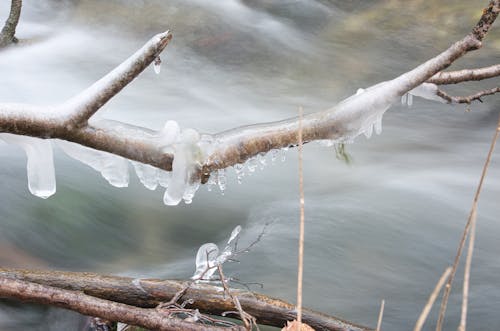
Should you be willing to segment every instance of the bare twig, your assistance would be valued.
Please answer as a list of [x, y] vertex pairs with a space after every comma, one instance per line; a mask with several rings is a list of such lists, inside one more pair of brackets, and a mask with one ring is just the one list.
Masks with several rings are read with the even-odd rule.
[[[33, 283], [25, 281], [0, 277], [0, 285], [1, 297], [42, 304], [51, 305], [75, 311], [85, 315], [94, 316], [113, 321], [117, 321], [131, 325], [135, 325], [154, 330], [191, 330], [196, 331], [200, 330], [199, 325], [172, 318], [165, 314], [162, 314], [155, 309], [145, 309], [106, 300], [87, 295], [83, 293]], [[212, 326], [203, 326], [203, 330], [227, 330], [227, 328], [216, 327]], [[239, 330], [239, 327], [233, 327], [232, 330]]]
[[463, 103], [470, 104], [471, 102], [476, 100], [482, 102], [481, 97], [488, 95], [491, 95], [500, 92], [500, 87], [490, 89], [481, 91], [469, 96], [452, 96], [440, 89], [437, 90], [437, 95], [444, 99], [445, 100], [449, 103]]
[[500, 131], [500, 115], [499, 117], [496, 129], [488, 153], [482, 172], [480, 179], [473, 201], [470, 213], [462, 235], [452, 268], [452, 271], [447, 282], [444, 292], [439, 314], [436, 331], [441, 331], [443, 324], [452, 284], [458, 265], [466, 239], [477, 210], [477, 206], [484, 181], [491, 159]]
[[383, 317], [385, 304], [385, 300], [382, 300], [381, 303], [378, 319], [377, 324], [376, 331], [380, 331], [381, 330], [381, 326]]
[[0, 33], [0, 48], [4, 47], [12, 43], [16, 43], [17, 39], [15, 36], [16, 28], [18, 24], [21, 13], [22, 5], [22, 0], [11, 0], [11, 8], [9, 16], [5, 23], [4, 27]]
[[297, 320], [299, 329], [302, 322], [302, 311], [303, 289], [303, 271], [304, 249], [304, 225], [305, 221], [304, 212], [304, 198], [303, 175], [303, 148], [302, 125], [303, 110], [300, 106], [299, 113], [298, 147], [299, 173], [299, 187], [300, 199], [299, 203], [300, 209], [299, 230], [298, 257], [298, 266], [297, 289]]
[[469, 81], [477, 81], [495, 77], [500, 76], [500, 63], [492, 66], [482, 68], [470, 69], [465, 69], [457, 71], [445, 72], [440, 72], [435, 75], [426, 81], [429, 83], [432, 83], [438, 85], [442, 85], [455, 84], [464, 82]]
[[450, 274], [453, 268], [448, 267], [441, 276], [434, 289], [429, 297], [427, 302], [422, 311], [414, 327], [414, 331], [419, 331], [421, 330], [436, 299], [443, 286]]
[[[60, 288], [78, 291], [97, 297], [140, 307], [155, 308], [162, 302], [168, 302], [186, 285], [186, 281], [145, 279], [140, 280], [141, 288], [135, 285], [136, 279], [127, 277], [107, 276], [91, 273], [26, 270], [7, 268], [0, 268], [0, 277], [12, 278]], [[281, 327], [289, 320], [294, 319], [296, 315], [295, 305], [276, 299], [259, 294], [236, 289], [231, 289], [238, 297], [243, 309], [251, 315], [256, 317], [259, 324]], [[234, 309], [234, 303], [220, 292], [220, 287], [201, 283], [197, 283], [186, 291], [182, 297], [185, 300], [193, 300], [193, 304], [188, 304], [186, 308], [197, 309], [210, 315], [219, 315], [223, 312]], [[338, 331], [347, 329], [355, 331], [366, 331], [371, 329], [367, 327], [357, 325], [351, 322], [303, 308], [303, 321], [317, 330], [333, 330]]]

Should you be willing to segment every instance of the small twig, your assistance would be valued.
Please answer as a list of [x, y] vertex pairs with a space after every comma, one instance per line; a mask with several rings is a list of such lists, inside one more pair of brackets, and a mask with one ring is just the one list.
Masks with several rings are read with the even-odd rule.
[[376, 331], [380, 331], [381, 330], [381, 326], [384, 312], [385, 300], [382, 300], [381, 303], [378, 319], [377, 324]]
[[427, 302], [422, 311], [414, 327], [414, 331], [420, 331], [422, 328], [434, 303], [445, 282], [449, 276], [453, 268], [448, 267], [444, 272], [440, 278], [433, 291], [429, 297]]
[[461, 317], [459, 326], [458, 331], [466, 331], [466, 325], [468, 302], [469, 292], [471, 264], [474, 246], [476, 231], [476, 224], [477, 214], [474, 210], [474, 214], [472, 218], [471, 227], [469, 238], [469, 244], [466, 258], [464, 274], [463, 287], [463, 298], [461, 310]]
[[488, 95], [491, 95], [500, 92], [500, 87], [480, 91], [472, 95], [466, 96], [452, 96], [440, 89], [437, 90], [436, 94], [440, 97], [447, 101], [449, 103], [464, 103], [469, 104], [474, 101], [476, 100], [482, 103], [481, 97]]
[[500, 63], [492, 66], [482, 68], [470, 69], [465, 69], [457, 71], [445, 72], [440, 72], [435, 75], [426, 82], [431, 83], [438, 85], [442, 85], [455, 84], [464, 82], [469, 81], [477, 81], [481, 80], [495, 77], [500, 76]]
[[437, 324], [436, 331], [441, 331], [443, 324], [452, 283], [455, 275], [465, 242], [470, 228], [476, 213], [479, 198], [484, 181], [499, 134], [500, 130], [500, 115], [499, 117], [496, 128], [482, 172], [480, 179], [473, 201], [470, 213], [458, 247], [457, 253], [454, 260], [451, 273], [445, 288], [441, 305]]

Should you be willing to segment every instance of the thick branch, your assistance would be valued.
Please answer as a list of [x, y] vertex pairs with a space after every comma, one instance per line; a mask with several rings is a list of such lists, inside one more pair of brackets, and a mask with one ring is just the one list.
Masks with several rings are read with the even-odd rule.
[[196, 324], [173, 318], [166, 312], [164, 313], [159, 310], [153, 309], [140, 308], [120, 303], [110, 301], [98, 298], [82, 293], [34, 283], [21, 280], [0, 277], [0, 297], [41, 304], [50, 305], [72, 310], [85, 315], [103, 318], [107, 320], [120, 322], [128, 324], [143, 327], [152, 330], [172, 331], [179, 330], [187, 330], [198, 331], [202, 329], [214, 331], [233, 330], [244, 330], [244, 328], [238, 327], [226, 328], [209, 326]]
[[455, 84], [464, 82], [469, 81], [477, 81], [495, 77], [500, 76], [500, 64], [482, 68], [472, 69], [466, 69], [457, 71], [445, 72], [440, 72], [430, 78], [427, 82], [439, 85]]
[[0, 33], [0, 48], [4, 47], [12, 43], [18, 42], [15, 36], [16, 28], [18, 24], [21, 13], [22, 4], [22, 0], [12, 0], [11, 4], [11, 8], [9, 16], [5, 23], [4, 27]]
[[[17, 269], [0, 268], [0, 277], [16, 279], [70, 290], [81, 291], [89, 295], [113, 301], [141, 307], [156, 307], [159, 303], [170, 301], [181, 289], [185, 288], [185, 282], [172, 280], [160, 280], [150, 279], [140, 280], [124, 277], [105, 276], [89, 273], [19, 270]], [[231, 289], [232, 294], [237, 296], [243, 310], [256, 318], [258, 323], [273, 326], [282, 327], [286, 322], [296, 318], [295, 306], [289, 303], [262, 295], [241, 290]], [[193, 304], [186, 306], [208, 314], [219, 315], [225, 311], [234, 310], [234, 304], [230, 297], [225, 296], [220, 287], [203, 284], [196, 284], [188, 288], [181, 300], [193, 299]], [[367, 331], [371, 329], [334, 317], [304, 309], [302, 320], [317, 330], [350, 330]]]
[[[120, 155], [126, 158], [156, 166], [171, 171], [174, 154], [162, 153], [158, 141], [145, 130], [130, 129], [124, 124], [120, 125], [127, 130], [114, 130], [109, 127], [94, 127], [86, 126], [87, 119], [115, 94], [117, 93], [155, 59], [171, 38], [167, 32], [155, 37], [138, 52], [108, 75], [79, 95], [60, 106], [53, 109], [19, 105], [0, 105], [0, 132], [28, 135], [43, 138], [59, 138]], [[414, 69], [392, 80], [378, 84], [343, 101], [333, 108], [305, 116], [303, 120], [303, 137], [305, 142], [322, 139], [350, 139], [362, 132], [354, 132], [357, 125], [374, 109], [381, 109], [382, 114], [394, 100], [426, 81], [449, 66], [457, 59], [470, 51], [481, 47], [483, 39], [500, 11], [500, 0], [492, 0], [471, 33], [445, 51]], [[213, 144], [200, 170], [202, 182], [206, 182], [212, 171], [244, 162], [254, 156], [275, 149], [298, 145], [298, 118], [291, 118], [283, 121], [237, 128], [214, 135]], [[131, 130], [139, 134], [135, 136], [128, 134]]]
[[437, 95], [444, 99], [445, 100], [450, 103], [464, 103], [469, 104], [473, 101], [477, 100], [481, 102], [482, 102], [481, 97], [488, 95], [492, 95], [496, 93], [500, 93], [500, 87], [496, 87], [491, 89], [480, 91], [472, 95], [466, 96], [452, 96], [443, 91], [439, 89], [437, 91]]

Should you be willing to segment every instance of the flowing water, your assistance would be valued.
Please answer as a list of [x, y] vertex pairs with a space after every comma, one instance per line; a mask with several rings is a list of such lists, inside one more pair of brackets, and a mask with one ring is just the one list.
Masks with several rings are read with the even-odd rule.
[[[161, 74], [156, 75], [151, 67], [102, 109], [103, 117], [158, 129], [168, 120], [211, 133], [246, 124], [276, 120], [296, 115], [300, 105], [307, 112], [321, 111], [362, 88], [393, 77], [428, 59], [468, 32], [478, 18], [486, 1], [400, 1], [282, 0], [167, 1], [113, 0], [47, 1], [25, 1], [18, 35], [23, 45], [0, 52], [0, 101], [40, 104], [59, 103], [83, 89], [142, 46], [154, 34], [171, 28], [174, 38], [162, 56]], [[334, 149], [308, 143], [304, 150], [306, 217], [304, 300], [307, 307], [374, 327], [381, 299], [386, 299], [383, 330], [411, 329], [440, 275], [453, 259], [494, 129], [500, 101], [497, 95], [469, 107], [445, 105], [415, 98], [413, 107], [394, 105], [384, 117], [382, 134], [368, 140], [360, 137], [346, 149], [353, 159], [350, 165], [337, 160]], [[128, 189], [112, 188], [99, 174], [55, 149], [57, 193], [46, 201], [29, 194], [26, 177], [26, 160], [22, 150], [5, 144], [0, 145], [0, 266], [33, 267], [131, 275], [142, 277], [189, 278], [193, 274], [196, 251], [201, 244], [213, 241], [221, 246], [237, 224], [243, 225], [241, 244], [252, 241], [270, 221], [263, 240], [237, 263], [228, 265], [225, 272], [244, 281], [264, 283], [263, 293], [294, 302], [295, 294], [298, 227], [298, 163], [296, 150], [289, 150], [273, 164], [269, 155], [265, 169], [246, 174], [240, 186], [233, 170], [228, 170], [226, 194], [201, 187], [192, 204], [169, 207], [162, 204], [163, 192], [146, 190], [133, 175]], [[492, 330], [500, 328], [499, 239], [500, 153], [496, 151], [479, 205], [477, 242], [473, 262], [468, 326], [474, 330]], [[64, 311], [7, 302], [0, 306], [0, 330], [81, 330], [81, 317]], [[454, 68], [491, 65], [500, 62], [500, 26], [498, 22], [482, 49], [459, 61]], [[462, 273], [460, 269], [449, 307], [446, 329], [455, 329], [458, 324]], [[447, 89], [461, 95], [498, 84], [498, 79]], [[7, 17], [10, 0], [0, 2], [0, 18]], [[433, 311], [427, 326], [433, 326], [437, 312]]]

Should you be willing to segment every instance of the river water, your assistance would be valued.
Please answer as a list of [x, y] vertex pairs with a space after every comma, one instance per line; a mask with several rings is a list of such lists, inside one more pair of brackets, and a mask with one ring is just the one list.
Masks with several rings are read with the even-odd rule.
[[[300, 105], [306, 113], [325, 109], [362, 88], [393, 77], [428, 59], [468, 32], [478, 18], [486, 1], [360, 1], [244, 0], [205, 1], [115, 0], [47, 1], [25, 2], [18, 33], [23, 45], [0, 52], [0, 101], [42, 104], [58, 103], [80, 91], [129, 56], [154, 34], [171, 28], [174, 38], [163, 55], [160, 76], [148, 69], [102, 109], [103, 117], [157, 129], [169, 119], [210, 134], [242, 125], [294, 117]], [[412, 328], [433, 287], [454, 256], [493, 133], [500, 104], [498, 95], [466, 108], [416, 99], [412, 107], [396, 105], [385, 114], [382, 134], [368, 140], [361, 136], [347, 148], [352, 163], [339, 162], [333, 149], [309, 143], [304, 149], [304, 171], [306, 215], [304, 298], [307, 307], [374, 327], [381, 299], [386, 299], [383, 330], [399, 330]], [[252, 174], [238, 184], [233, 170], [228, 171], [228, 187], [224, 194], [201, 187], [191, 205], [163, 206], [161, 191], [147, 191], [132, 174], [128, 189], [112, 188], [99, 174], [55, 149], [57, 193], [46, 201], [29, 194], [23, 151], [5, 144], [0, 145], [0, 266], [88, 271], [148, 277], [189, 278], [194, 271], [194, 257], [199, 246], [207, 241], [222, 245], [237, 224], [243, 225], [241, 245], [252, 240], [270, 223], [261, 242], [235, 264], [226, 266], [226, 273], [244, 281], [264, 284], [258, 291], [294, 302], [295, 294], [298, 227], [298, 163], [296, 149], [285, 152], [285, 162], [279, 160]], [[500, 328], [499, 246], [500, 170], [496, 151], [479, 205], [477, 242], [473, 262], [468, 326], [474, 330], [492, 330]], [[82, 322], [77, 315], [59, 310], [8, 303], [0, 305], [0, 330], [79, 330]], [[459, 61], [454, 68], [494, 65], [500, 61], [500, 29], [497, 25], [485, 41], [484, 48]], [[453, 330], [458, 326], [462, 268], [450, 301], [446, 329]], [[460, 95], [498, 85], [498, 78], [447, 90]], [[9, 1], [0, 2], [0, 18], [8, 15]], [[437, 310], [432, 310], [427, 327], [434, 326]]]

